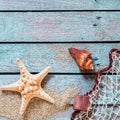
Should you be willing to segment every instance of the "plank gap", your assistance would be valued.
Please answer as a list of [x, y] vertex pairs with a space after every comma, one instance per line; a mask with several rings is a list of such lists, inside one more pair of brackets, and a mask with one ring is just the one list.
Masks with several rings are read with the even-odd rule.
[[[52, 73], [48, 73], [48, 75], [95, 75], [95, 72], [91, 73], [90, 72], [84, 73], [62, 73], [54, 72], [50, 72]], [[17, 72], [0, 72], [0, 75], [19, 75], [21, 73]], [[107, 73], [107, 75], [118, 75], [115, 73]], [[38, 72], [29, 72], [32, 74], [36, 74], [40, 72]], [[106, 73], [102, 73], [102, 75], [106, 75]]]
[[78, 43], [91, 44], [96, 43], [96, 44], [100, 43], [104, 43], [108, 44], [111, 43], [109, 44], [114, 43], [120, 43], [120, 40], [115, 40], [117, 41], [64, 41], [66, 42], [62, 41], [56, 41], [46, 42], [48, 41], [44, 42], [40, 41], [42, 42], [38, 41], [40, 42], [31, 42], [27, 41], [19, 42], [21, 41], [13, 42], [0, 42], [0, 44], [65, 44], [72, 43], [70, 44]]
[[0, 10], [0, 12], [120, 12], [120, 10], [116, 10], [113, 9], [109, 10]]
[[[110, 107], [114, 106], [115, 107], [120, 106], [120, 104], [93, 104], [93, 107], [95, 105], [96, 107], [96, 105], [100, 106], [104, 106], [102, 105]], [[72, 106], [73, 106], [73, 104], [69, 104]]]

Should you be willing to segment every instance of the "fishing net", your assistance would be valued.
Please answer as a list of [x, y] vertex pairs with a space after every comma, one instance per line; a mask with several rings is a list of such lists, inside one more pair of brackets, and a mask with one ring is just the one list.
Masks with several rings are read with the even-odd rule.
[[112, 49], [110, 52], [109, 56], [110, 58], [110, 62], [109, 67], [103, 69], [96, 72], [95, 80], [96, 82], [94, 86], [92, 87], [94, 88], [85, 94], [89, 96], [89, 101], [90, 103], [88, 108], [86, 112], [84, 111], [79, 111], [79, 113], [76, 117], [75, 120], [120, 120], [120, 50], [116, 49]]

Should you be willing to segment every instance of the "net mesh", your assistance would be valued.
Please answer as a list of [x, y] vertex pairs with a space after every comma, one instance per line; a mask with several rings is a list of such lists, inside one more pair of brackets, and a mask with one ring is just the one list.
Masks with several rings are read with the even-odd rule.
[[87, 95], [90, 97], [90, 105], [87, 112], [80, 111], [80, 112], [76, 119], [83, 120], [120, 120], [120, 50], [119, 52], [113, 51], [115, 52], [111, 52], [111, 56], [112, 62], [110, 68], [103, 74], [98, 74], [98, 78], [97, 76], [98, 83], [94, 91], [90, 94]]

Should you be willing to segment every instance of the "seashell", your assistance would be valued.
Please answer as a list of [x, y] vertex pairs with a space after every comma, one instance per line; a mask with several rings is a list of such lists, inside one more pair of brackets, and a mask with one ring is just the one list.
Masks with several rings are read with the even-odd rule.
[[93, 62], [91, 58], [91, 53], [89, 51], [85, 50], [78, 49], [74, 48], [69, 48], [69, 51], [71, 55], [76, 61], [76, 62], [81, 70], [88, 70], [86, 71], [91, 70], [93, 70], [94, 69], [93, 64]]

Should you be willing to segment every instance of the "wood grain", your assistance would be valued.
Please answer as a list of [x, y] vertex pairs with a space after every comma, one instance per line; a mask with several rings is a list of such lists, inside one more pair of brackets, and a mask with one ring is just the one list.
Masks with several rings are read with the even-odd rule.
[[[69, 87], [69, 86], [74, 85], [78, 91], [79, 91], [81, 95], [82, 94], [86, 93], [90, 88], [91, 90], [91, 88], [94, 83], [93, 76], [87, 76], [89, 75], [84, 76], [80, 75], [47, 75], [45, 79], [44, 79], [42, 83], [42, 84], [44, 90], [44, 86], [50, 87], [54, 88], [55, 91], [59, 92], [63, 91]], [[18, 75], [0, 75], [0, 86], [7, 84], [9, 84], [13, 83], [18, 80], [20, 76]], [[65, 119], [66, 120], [70, 118], [72, 111], [73, 113], [73, 109], [71, 106], [70, 109], [60, 112], [54, 114], [50, 120], [55, 119], [53, 120], [57, 120], [57, 119], [62, 117], [63, 120]], [[7, 120], [7, 118], [0, 117], [0, 120]], [[104, 102], [105, 101], [102, 101], [102, 105]], [[58, 84], [55, 83], [60, 83]], [[113, 80], [114, 82], [114, 79]], [[113, 102], [114, 104], [114, 101]]]
[[[92, 75], [84, 75], [86, 76], [78, 75], [47, 75], [47, 77], [43, 80], [42, 84], [43, 90], [45, 85], [46, 86], [50, 88], [53, 88], [55, 91], [60, 92], [64, 91], [65, 90], [69, 87], [71, 86], [75, 86], [75, 87], [79, 92], [80, 94], [84, 94], [91, 89], [94, 83], [94, 76]], [[7, 84], [10, 84], [16, 82], [16, 81], [20, 79], [18, 78], [21, 76], [17, 75], [0, 75], [0, 86]], [[111, 99], [113, 98], [113, 101], [109, 101], [109, 98], [107, 101], [107, 99], [103, 101], [102, 98], [102, 96], [100, 96], [98, 100], [98, 104], [115, 104], [114, 102], [115, 98], [114, 100], [115, 94], [116, 95], [116, 99], [119, 99], [120, 96], [116, 94], [119, 94], [115, 92], [113, 96], [111, 96], [111, 92], [113, 91], [114, 87], [112, 85], [108, 85], [109, 87], [112, 86], [110, 90], [108, 91], [107, 91], [106, 95], [112, 97]], [[116, 81], [115, 78], [116, 76], [113, 75], [112, 77], [110, 74], [111, 81], [110, 80], [109, 83], [110, 84], [110, 82], [113, 81], [113, 82]], [[120, 80], [120, 79], [118, 79], [117, 84]], [[55, 84], [58, 83], [60, 84]], [[120, 103], [116, 103], [119, 104], [120, 104]], [[119, 88], [118, 89], [119, 91]]]
[[0, 0], [0, 10], [109, 10], [110, 9], [115, 10], [119, 10], [120, 8], [119, 3], [120, 5], [120, 1], [118, 0], [109, 0], [109, 3], [108, 0], [73, 0], [75, 1], [71, 0], [49, 0], [51, 1], [47, 0], [33, 0], [35, 1], [29, 0], [19, 0], [21, 1], [17, 0]]
[[[90, 76], [86, 75], [85, 77], [81, 75], [47, 75], [45, 79], [44, 79], [42, 83], [42, 85], [43, 89], [45, 85], [46, 86], [49, 87], [54, 88], [55, 91], [60, 92], [65, 90], [72, 85], [74, 85], [76, 88], [77, 89], [79, 90], [81, 94], [85, 94], [92, 86], [94, 83], [93, 77], [92, 75]], [[9, 84], [13, 83], [18, 80], [19, 80], [19, 77], [21, 76], [17, 75], [0, 75], [0, 86], [7, 84]], [[55, 84], [58, 83], [60, 84]]]
[[10, 120], [10, 119], [3, 117], [0, 116], [0, 120]]
[[79, 41], [77, 42], [98, 41], [120, 41], [120, 16], [120, 12], [72, 12], [66, 13], [68, 12], [55, 12], [57, 13], [45, 12], [41, 13], [37, 12], [32, 12], [25, 13], [27, 12], [21, 13], [16, 12], [8, 13], [9, 12], [2, 13], [1, 11], [0, 16], [0, 42], [67, 42], [74, 41], [72, 42]]
[[22, 59], [25, 65], [28, 69], [29, 71], [34, 72], [38, 72], [45, 68], [47, 66], [51, 66], [52, 68], [51, 74], [52, 73], [80, 73], [79, 69], [74, 60], [70, 55], [68, 51], [68, 48], [73, 47], [84, 49], [86, 49], [92, 52], [92, 57], [94, 61], [95, 69], [97, 70], [101, 68], [107, 67], [109, 63], [109, 59], [108, 55], [109, 51], [113, 48], [120, 48], [120, 44], [111, 43], [107, 44], [101, 44], [103, 43], [95, 44], [81, 44], [75, 43], [77, 44], [68, 43], [70, 44], [0, 44], [0, 59], [1, 57], [0, 62], [1, 67], [0, 68], [0, 72], [11, 72], [9, 73], [15, 72], [19, 72], [19, 70], [16, 63], [16, 59], [18, 58]]
[[[50, 75], [46, 76], [46, 77], [42, 83], [43, 89], [45, 90], [44, 86], [46, 86], [53, 89], [58, 92], [60, 92], [64, 91], [71, 86], [71, 87], [74, 86], [79, 90], [81, 94], [83, 94], [87, 92], [91, 87], [94, 82], [91, 75], [91, 77], [86, 76], [86, 80], [83, 76], [79, 75]], [[0, 86], [7, 84], [13, 83], [18, 80], [20, 76], [18, 75], [0, 75]], [[70, 110], [63, 111], [65, 112], [62, 111], [62, 114], [60, 111], [59, 113], [54, 115], [51, 119], [48, 120], [51, 120], [53, 117], [54, 119], [55, 120], [56, 120], [62, 117], [62, 118], [67, 119], [69, 119], [73, 110], [72, 106]], [[3, 117], [0, 117], [0, 120], [6, 120], [8, 119], [3, 119]], [[57, 115], [59, 114], [63, 115], [61, 117]], [[55, 84], [58, 83], [60, 84]]]
[[[108, 54], [111, 48], [116, 48], [120, 49], [120, 12], [108, 11], [106, 10], [120, 10], [120, 0], [71, 0], [33, 0], [0, 0], [0, 63], [0, 73], [8, 73], [4, 75], [0, 74], [0, 86], [6, 84], [13, 83], [19, 79], [19, 75], [14, 74], [19, 72], [19, 70], [15, 60], [20, 57], [27, 68], [31, 72], [39, 72], [49, 65], [52, 67], [51, 74], [47, 75], [42, 84], [42, 85], [45, 90], [45, 86], [54, 88], [58, 92], [64, 91], [66, 89], [71, 85], [75, 86], [81, 94], [85, 93], [91, 88], [94, 83], [94, 75], [80, 75], [82, 74], [74, 60], [70, 55], [68, 51], [68, 47], [75, 47], [88, 50], [92, 53], [92, 57], [94, 62], [95, 70], [97, 70], [106, 67], [109, 63], [109, 59]], [[62, 117], [66, 120], [70, 119], [70, 116], [73, 111], [72, 107], [67, 111], [59, 112], [54, 115], [51, 119], [57, 120]], [[110, 93], [106, 93], [113, 98], [112, 102], [103, 100], [100, 98], [99, 104], [103, 104], [105, 103], [110, 104], [114, 103], [114, 98], [120, 97], [117, 92], [113, 95], [110, 90]], [[47, 12], [39, 12], [42, 10], [82, 10], [82, 12]], [[111, 75], [111, 80], [115, 81], [114, 79], [115, 75]], [[0, 120], [7, 120], [7, 118], [0, 117]], [[36, 12], [27, 12], [30, 10], [36, 10]], [[9, 11], [12, 10], [15, 12], [1, 12], [4, 11]], [[85, 44], [79, 43], [74, 42], [85, 42]], [[107, 42], [97, 44], [96, 42]], [[99, 11], [100, 9], [105, 11], [103, 12]], [[43, 42], [52, 42], [50, 43], [41, 43]], [[1, 42], [9, 42], [6, 44]], [[118, 41], [118, 44], [113, 42]], [[65, 42], [72, 42], [70, 43], [63, 43]], [[16, 12], [20, 10], [22, 12]], [[26, 43], [30, 41], [32, 43]], [[94, 43], [88, 43], [92, 41]], [[78, 72], [80, 74], [74, 74]], [[88, 10], [92, 10], [91, 12]], [[116, 111], [114, 108], [114, 112]], [[119, 93], [119, 87], [118, 90]]]

